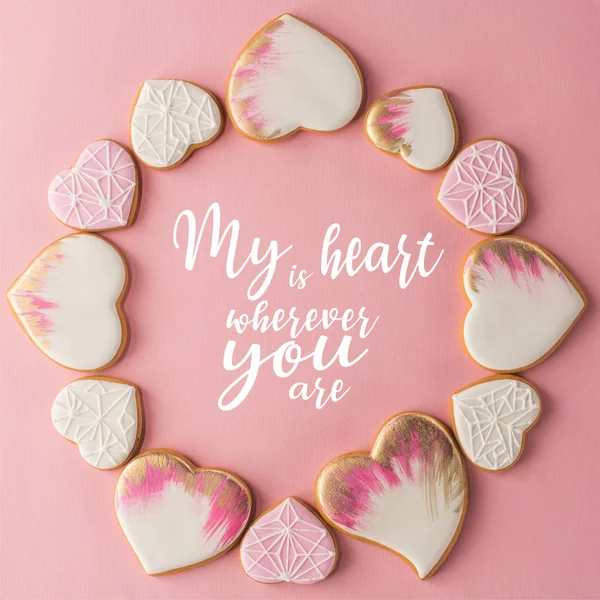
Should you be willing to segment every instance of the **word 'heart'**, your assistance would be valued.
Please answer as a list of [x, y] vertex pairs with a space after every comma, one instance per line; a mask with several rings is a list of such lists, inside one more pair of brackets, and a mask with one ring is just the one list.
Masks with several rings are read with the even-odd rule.
[[83, 151], [72, 168], [61, 172], [54, 178], [49, 187], [48, 198], [51, 210], [60, 221], [71, 228], [88, 231], [103, 231], [125, 227], [133, 221], [136, 212], [138, 197], [138, 182], [137, 171], [133, 159], [127, 150], [119, 144], [110, 140], [99, 140], [87, 146]]
[[463, 226], [476, 232], [492, 235], [504, 234], [514, 229], [521, 224], [525, 217], [527, 206], [526, 196], [519, 179], [519, 167], [516, 155], [510, 146], [498, 140], [488, 139], [475, 142], [464, 148], [452, 163], [442, 182], [438, 195], [438, 201], [443, 209]]
[[336, 545], [332, 535], [317, 515], [303, 502], [289, 497], [259, 517], [248, 530], [241, 543], [241, 563], [246, 573], [253, 579], [262, 583], [290, 582], [300, 584], [318, 583], [327, 577], [335, 568], [337, 557]]
[[107, 377], [96, 376], [80, 379], [72, 382], [62, 389], [57, 396], [52, 407], [52, 420], [56, 429], [62, 436], [76, 444], [84, 460], [89, 464], [99, 469], [113, 469], [125, 464], [134, 453], [139, 444], [142, 430], [142, 417], [140, 395], [136, 387], [128, 382]]
[[463, 278], [464, 289], [472, 305], [466, 316], [463, 327], [464, 344], [471, 357], [484, 368], [499, 372], [513, 372], [526, 369], [536, 365], [552, 353], [582, 314], [586, 306], [586, 300], [582, 290], [562, 265], [549, 252], [524, 238], [512, 237], [486, 239], [472, 249], [465, 263]]
[[121, 307], [128, 283], [127, 268], [123, 257], [116, 247], [101, 237], [92, 234], [80, 233], [64, 237], [54, 242], [40, 253], [6, 293], [12, 309], [33, 342], [50, 358], [65, 367], [81, 371], [95, 371], [107, 367], [118, 359], [125, 348], [127, 330]]
[[359, 110], [363, 95], [361, 74], [353, 58], [339, 43], [308, 24], [288, 14], [284, 14], [269, 23], [254, 36], [238, 56], [230, 76], [227, 98], [229, 111], [235, 125], [244, 135], [257, 140], [272, 140], [284, 138], [300, 129], [316, 131], [334, 131], [348, 124]]
[[467, 488], [466, 471], [459, 451], [450, 434], [440, 422], [424, 414], [407, 412], [395, 416], [385, 423], [376, 439], [371, 453], [345, 454], [328, 463], [319, 474], [316, 484], [316, 499], [319, 510], [330, 523], [343, 532], [393, 551], [408, 561], [421, 579], [431, 576], [442, 563], [458, 537], [467, 507]]
[[163, 574], [198, 565], [225, 553], [235, 545], [247, 525], [251, 508], [251, 494], [244, 482], [236, 476], [223, 470], [208, 468], [197, 468], [185, 458], [170, 451], [154, 450], [140, 455], [128, 463], [118, 479], [115, 494], [116, 513], [121, 528], [146, 572], [151, 575]]
[[459, 390], [453, 395], [451, 411], [454, 428], [459, 443], [465, 455], [475, 466], [488, 471], [501, 471], [509, 468], [517, 461], [523, 451], [525, 435], [537, 421], [541, 410], [540, 398], [536, 389], [524, 379], [514, 375], [496, 375], [479, 381]]
[[365, 120], [365, 130], [369, 139], [378, 149], [391, 154], [400, 156], [408, 165], [422, 171], [434, 171], [446, 165], [452, 157], [458, 145], [458, 129], [452, 107], [444, 90], [438, 87], [411, 87], [391, 91], [373, 102], [368, 111]]

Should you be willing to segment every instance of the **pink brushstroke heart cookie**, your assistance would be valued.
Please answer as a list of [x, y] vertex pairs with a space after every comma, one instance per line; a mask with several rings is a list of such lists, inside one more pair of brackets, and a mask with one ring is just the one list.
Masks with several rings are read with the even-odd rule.
[[306, 504], [294, 498], [289, 497], [261, 515], [249, 528], [241, 543], [241, 561], [244, 571], [253, 579], [262, 583], [272, 583], [289, 582], [300, 584], [311, 584], [320, 582], [330, 575], [336, 566], [337, 558], [337, 550], [334, 538], [319, 516]]
[[343, 455], [333, 460], [324, 467], [317, 478], [315, 494], [318, 509], [328, 522], [342, 532], [392, 551], [404, 559], [415, 571], [421, 580], [431, 576], [441, 564], [458, 538], [467, 507], [467, 486], [466, 471], [459, 450], [449, 432], [441, 423], [429, 416], [420, 413], [406, 412], [393, 417], [384, 424], [375, 441], [371, 453], [352, 453]]
[[146, 573], [153, 575], [164, 574], [199, 565], [222, 555], [232, 548], [240, 538], [249, 520], [252, 502], [250, 490], [240, 478], [224, 470], [212, 468], [197, 468], [183, 456], [168, 450], [152, 450], [139, 455], [126, 466], [118, 479], [115, 492], [115, 509], [120, 526]]
[[548, 251], [529, 241], [515, 236], [488, 239], [476, 245], [466, 259], [463, 275], [464, 290], [472, 305], [464, 320], [463, 337], [466, 350], [477, 363], [489, 370], [499, 372], [516, 372], [527, 369], [539, 363], [552, 353], [581, 316], [587, 303], [584, 293], [569, 273]]
[[434, 171], [443, 167], [449, 162], [457, 149], [459, 137], [455, 115], [446, 93], [440, 87], [426, 86], [418, 86], [399, 89], [389, 92], [374, 101], [371, 105], [365, 118], [365, 131], [368, 138], [377, 148], [387, 153], [398, 156], [411, 167], [421, 171]]
[[461, 151], [449, 167], [438, 193], [438, 201], [443, 209], [462, 225], [471, 230], [488, 235], [500, 235], [511, 231], [520, 225], [525, 218], [527, 207], [527, 199], [523, 188], [519, 180], [519, 164], [514, 150], [508, 145], [501, 141], [493, 139], [485, 139], [470, 144]]
[[334, 131], [348, 124], [356, 115], [362, 102], [363, 88], [360, 70], [349, 52], [334, 39], [292, 15], [284, 14], [265, 25], [248, 43], [237, 58], [230, 75], [227, 96], [227, 107], [233, 123], [242, 134], [254, 140], [265, 141], [282, 139], [302, 129], [313, 131]]
[[128, 271], [123, 256], [113, 244], [95, 234], [79, 233], [61, 238], [50, 245], [39, 254], [10, 288], [7, 295], [11, 308], [28, 336], [44, 354], [62, 366], [79, 371], [98, 371], [116, 362], [126, 348], [127, 330], [122, 305], [128, 285]]
[[123, 146], [111, 140], [100, 140], [92, 143], [85, 148], [72, 168], [59, 173], [50, 184], [48, 192], [49, 205], [55, 216], [66, 225], [74, 229], [85, 231], [104, 231], [126, 227], [133, 222], [137, 208], [139, 191], [137, 170], [133, 158]]

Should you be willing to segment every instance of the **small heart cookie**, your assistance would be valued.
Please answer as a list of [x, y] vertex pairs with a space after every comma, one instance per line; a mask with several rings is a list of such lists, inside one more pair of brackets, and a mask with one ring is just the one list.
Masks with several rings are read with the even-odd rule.
[[349, 453], [336, 458], [324, 467], [317, 478], [315, 495], [318, 509], [327, 521], [342, 532], [392, 551], [405, 559], [422, 579], [431, 576], [441, 564], [458, 538], [467, 506], [467, 486], [466, 471], [459, 450], [448, 431], [440, 422], [424, 414], [407, 412], [395, 416], [385, 423], [375, 441], [371, 453]]
[[95, 376], [75, 380], [63, 388], [56, 397], [52, 409], [52, 421], [57, 431], [64, 437], [78, 446], [81, 455], [87, 463], [99, 469], [107, 470], [118, 468], [127, 462], [135, 452], [141, 440], [142, 424], [142, 416], [140, 395], [137, 387], [127, 381], [106, 377]]
[[81, 154], [72, 168], [61, 172], [51, 182], [48, 192], [49, 205], [55, 216], [68, 227], [85, 231], [104, 231], [126, 227], [133, 222], [136, 212], [138, 197], [138, 179], [137, 170], [132, 157], [124, 147], [111, 140], [98, 140], [87, 146]]
[[584, 293], [564, 267], [548, 252], [536, 244], [519, 237], [511, 236], [487, 239], [475, 246], [466, 259], [463, 275], [463, 283], [466, 294], [472, 305], [466, 316], [463, 327], [464, 344], [471, 357], [484, 368], [498, 372], [516, 372], [527, 369], [539, 363], [552, 353], [581, 316], [587, 303]]
[[455, 115], [446, 93], [440, 87], [426, 86], [403, 88], [391, 91], [372, 102], [365, 118], [365, 131], [368, 138], [377, 148], [390, 154], [399, 156], [410, 166], [421, 171], [436, 171], [448, 163], [457, 149], [459, 137]]
[[361, 74], [356, 63], [348, 51], [335, 40], [294, 16], [285, 14], [265, 25], [250, 41], [239, 55], [231, 71], [228, 87], [227, 100], [228, 111], [235, 126], [242, 134], [252, 139], [263, 141], [282, 139], [301, 129], [313, 131], [331, 131], [339, 129], [349, 123], [356, 115], [362, 102], [363, 91]]
[[118, 360], [125, 348], [127, 339], [127, 329], [121, 306], [128, 284], [128, 273], [124, 258], [113, 244], [95, 234], [77, 233], [58, 239], [42, 251], [15, 282], [7, 293], [10, 305], [25, 331], [42, 352], [62, 366], [81, 371], [97, 371], [109, 366]]
[[522, 453], [526, 434], [538, 420], [541, 409], [539, 393], [529, 382], [515, 375], [496, 375], [478, 381], [457, 391], [452, 397], [452, 406], [451, 411], [454, 431], [465, 456], [476, 466], [486, 471], [503, 471], [514, 465]]
[[263, 583], [290, 582], [300, 584], [310, 584], [317, 583], [329, 576], [336, 566], [337, 558], [337, 548], [332, 534], [310, 507], [301, 501], [294, 498], [289, 497], [265, 512], [253, 523], [244, 536], [241, 545], [241, 563], [246, 574], [256, 581]]
[[181, 455], [167, 450], [151, 450], [140, 455], [126, 465], [118, 479], [115, 492], [115, 509], [120, 526], [146, 573], [153, 575], [164, 574], [195, 566], [216, 558], [230, 550], [238, 541], [248, 523], [252, 503], [250, 491], [242, 480], [227, 471], [211, 468], [197, 468]]
[[520, 225], [525, 218], [527, 207], [526, 195], [519, 179], [519, 166], [515, 152], [510, 146], [501, 141], [492, 138], [475, 142], [465, 147], [454, 160], [445, 176], [438, 193], [438, 201], [444, 210], [462, 225], [471, 230], [488, 235], [498, 235], [507, 233]]
[[222, 131], [223, 123], [220, 105], [212, 93], [190, 82], [179, 80], [150, 80], [144, 82], [137, 96], [130, 124], [130, 135], [133, 149], [140, 160], [147, 166], [157, 169], [171, 169], [186, 160], [194, 150], [201, 148], [213, 142]]

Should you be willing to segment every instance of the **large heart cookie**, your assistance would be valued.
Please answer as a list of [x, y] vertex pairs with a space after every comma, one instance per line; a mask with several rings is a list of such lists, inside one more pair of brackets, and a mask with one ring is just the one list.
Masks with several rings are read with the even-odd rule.
[[75, 380], [63, 388], [56, 397], [52, 409], [52, 422], [61, 435], [78, 446], [81, 455], [87, 463], [99, 469], [113, 469], [125, 464], [135, 452], [141, 440], [142, 424], [142, 416], [140, 395], [138, 389], [132, 384], [126, 381], [107, 377], [94, 376]]
[[251, 494], [244, 482], [235, 475], [219, 469], [194, 467], [187, 459], [170, 451], [154, 450], [139, 455], [127, 465], [119, 477], [115, 492], [116, 513], [121, 528], [146, 572], [151, 575], [163, 574], [198, 565], [222, 555], [235, 545], [248, 523], [251, 507]]
[[250, 527], [242, 540], [240, 552], [243, 570], [254, 580], [263, 583], [290, 582], [300, 584], [311, 584], [320, 582], [330, 575], [337, 563], [337, 551], [334, 538], [326, 526], [308, 505], [294, 498], [289, 497], [261, 515]]
[[128, 274], [124, 259], [114, 245], [96, 235], [80, 233], [67, 236], [56, 241], [42, 251], [15, 282], [7, 293], [11, 307], [26, 332], [36, 345], [51, 359], [65, 367], [81, 371], [96, 371], [104, 368], [115, 362], [126, 348], [127, 332], [121, 305], [128, 284]]
[[519, 179], [519, 167], [516, 155], [512, 148], [503, 142], [495, 139], [487, 139], [475, 142], [464, 148], [451, 164], [438, 192], [438, 200], [443, 209], [452, 217], [467, 228], [480, 233], [492, 235], [504, 234], [518, 227], [525, 218], [527, 206], [526, 196]]
[[215, 97], [208, 91], [190, 82], [179, 80], [146, 80], [138, 93], [131, 120], [130, 135], [133, 149], [138, 157], [145, 165], [157, 169], [171, 169], [187, 159], [193, 151], [209, 144], [215, 140], [222, 130], [223, 121], [219, 104]]
[[136, 212], [138, 196], [138, 180], [136, 167], [132, 157], [124, 147], [112, 140], [99, 140], [87, 146], [81, 154], [72, 168], [61, 172], [54, 178], [49, 187], [48, 197], [51, 210], [60, 221], [71, 228], [88, 231], [103, 231], [125, 227], [133, 221]]
[[582, 314], [586, 306], [586, 300], [582, 290], [562, 265], [548, 252], [536, 244], [519, 237], [490, 238], [475, 246], [466, 259], [463, 276], [464, 288], [472, 306], [466, 316], [463, 327], [464, 344], [471, 357], [484, 368], [498, 372], [515, 372], [529, 368], [542, 361], [555, 349]]
[[538, 420], [541, 408], [539, 393], [529, 382], [514, 375], [496, 375], [476, 382], [457, 391], [452, 397], [452, 418], [454, 429], [463, 452], [472, 463], [483, 470], [492, 471], [501, 471], [513, 466], [522, 453], [526, 434]]
[[376, 438], [371, 453], [345, 454], [328, 463], [319, 474], [316, 484], [316, 499], [319, 510], [330, 523], [343, 532], [393, 551], [409, 563], [421, 579], [431, 576], [442, 563], [458, 537], [467, 507], [467, 488], [466, 471], [459, 451], [450, 434], [440, 422], [424, 414], [408, 412], [397, 415], [386, 422]]
[[228, 85], [227, 104], [233, 123], [240, 132], [255, 140], [274, 140], [284, 138], [300, 129], [316, 131], [334, 131], [348, 124], [359, 110], [362, 100], [362, 81], [359, 69], [349, 52], [336, 41], [308, 24], [288, 14], [284, 14], [266, 25], [253, 37], [239, 55], [232, 69]]
[[420, 86], [398, 89], [387, 93], [374, 101], [370, 107], [365, 118], [365, 131], [369, 140], [379, 149], [390, 154], [399, 156], [410, 166], [422, 171], [433, 171], [441, 168], [450, 161], [458, 145], [458, 130], [453, 110], [445, 92], [439, 87]]

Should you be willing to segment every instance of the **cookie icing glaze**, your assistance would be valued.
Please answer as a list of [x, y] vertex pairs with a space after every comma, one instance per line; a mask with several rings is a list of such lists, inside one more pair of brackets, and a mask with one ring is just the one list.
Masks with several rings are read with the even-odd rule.
[[137, 204], [138, 189], [136, 168], [133, 159], [126, 149], [116, 142], [109, 140], [99, 140], [87, 146], [81, 154], [72, 168], [61, 172], [54, 178], [49, 187], [48, 196], [50, 208], [57, 218], [66, 225], [75, 229], [90, 231], [100, 231], [125, 227], [133, 221]]
[[434, 171], [446, 165], [452, 157], [458, 145], [458, 130], [454, 113], [446, 93], [439, 87], [423, 87], [400, 88], [387, 93], [372, 103], [365, 118], [365, 131], [370, 141], [379, 149], [391, 154], [399, 155], [408, 165], [422, 171]]
[[441, 185], [438, 195], [439, 204], [455, 219], [467, 228], [480, 233], [495, 235], [505, 234], [519, 226], [525, 218], [527, 204], [524, 191], [519, 181], [519, 169], [517, 157], [512, 148], [499, 140], [489, 139], [473, 143], [463, 149], [452, 163]]
[[466, 316], [463, 327], [464, 344], [471, 357], [486, 369], [499, 372], [513, 372], [530, 368], [545, 358], [553, 351], [583, 313], [586, 305], [585, 296], [575, 281], [566, 270], [552, 255], [538, 245], [522, 238], [512, 236], [487, 239], [472, 249], [465, 263], [463, 278], [464, 289], [472, 305]]
[[320, 518], [301, 502], [293, 498], [287, 498], [259, 517], [248, 530], [241, 543], [241, 561], [244, 571], [253, 579], [262, 583], [290, 582], [300, 584], [318, 583], [327, 577], [335, 568], [337, 557], [337, 551], [333, 537]]
[[407, 560], [421, 579], [431, 576], [442, 563], [456, 540], [461, 528], [467, 505], [467, 488], [466, 471], [459, 450], [446, 428], [436, 420], [424, 414], [408, 412], [393, 416], [380, 430], [370, 454], [364, 453], [345, 454], [328, 463], [319, 474], [315, 492], [318, 509], [328, 522], [343, 532], [393, 551]]
[[248, 523], [251, 507], [251, 492], [240, 478], [228, 472], [211, 468], [196, 468], [186, 458], [166, 450], [153, 450], [140, 455], [127, 464], [119, 477], [115, 492], [115, 505], [117, 517], [122, 530], [146, 572], [151, 575], [166, 573], [197, 565], [217, 557], [231, 549], [237, 542]]
[[179, 80], [150, 80], [144, 82], [136, 101], [130, 125], [130, 133], [133, 149], [140, 160], [149, 167], [160, 169], [172, 168], [185, 160], [194, 150], [209, 144], [217, 138], [222, 129], [223, 123], [220, 106], [214, 96], [206, 90], [190, 82]]
[[141, 408], [138, 390], [135, 386], [125, 381], [99, 377], [80, 379], [72, 382], [62, 389], [57, 396], [52, 407], [52, 421], [59, 434], [77, 445], [84, 460], [91, 465], [99, 469], [112, 469], [123, 465], [134, 452], [140, 437], [142, 427]]
[[525, 435], [535, 424], [540, 414], [541, 407], [539, 395], [532, 385], [521, 378], [513, 375], [486, 378], [456, 392], [452, 398], [452, 414], [454, 429], [463, 452], [472, 463], [487, 471], [499, 471], [507, 469], [515, 463], [522, 453]]
[[355, 117], [361, 105], [363, 92], [360, 72], [353, 58], [339, 43], [308, 24], [288, 14], [284, 14], [266, 25], [252, 38], [238, 57], [231, 71], [228, 87], [227, 102], [229, 113], [236, 128], [246, 136], [256, 140], [274, 140], [283, 138], [301, 129], [317, 131], [333, 131], [345, 126]]
[[26, 269], [9, 290], [7, 294], [10, 305], [25, 331], [37, 346], [51, 359], [65, 367], [82, 371], [99, 370], [115, 362], [125, 348], [126, 328], [120, 305], [124, 296], [128, 280], [127, 269], [123, 258], [115, 246], [98, 236], [92, 234], [78, 233], [59, 239], [43, 250]]

